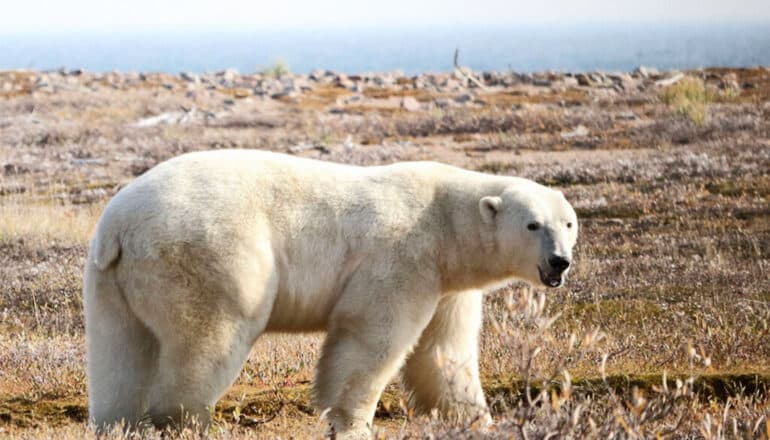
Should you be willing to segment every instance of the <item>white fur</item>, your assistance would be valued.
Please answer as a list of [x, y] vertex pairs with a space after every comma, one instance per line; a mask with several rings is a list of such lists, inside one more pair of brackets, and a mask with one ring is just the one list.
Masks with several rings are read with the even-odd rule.
[[[91, 243], [84, 284], [91, 417], [99, 427], [124, 419], [133, 426], [148, 415], [156, 425], [180, 421], [184, 413], [208, 421], [209, 410], [236, 377], [257, 337], [265, 331], [328, 331], [315, 382], [315, 401], [320, 410], [329, 409], [328, 417], [337, 434], [345, 437], [368, 436], [379, 393], [400, 368], [413, 405], [424, 411], [435, 407], [452, 418], [487, 414], [478, 371], [477, 339], [481, 322], [481, 288], [515, 278], [540, 283], [537, 267], [555, 252], [569, 257], [577, 236], [576, 214], [560, 193], [521, 178], [490, 176], [435, 163], [419, 162], [364, 168], [321, 162], [264, 152], [233, 150], [192, 153], [162, 163], [119, 192], [107, 206]], [[543, 225], [537, 232], [526, 230], [532, 220]]]

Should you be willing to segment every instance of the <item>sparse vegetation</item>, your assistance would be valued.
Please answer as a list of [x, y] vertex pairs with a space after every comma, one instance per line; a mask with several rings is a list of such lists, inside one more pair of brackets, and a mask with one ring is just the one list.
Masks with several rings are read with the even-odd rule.
[[480, 165], [476, 167], [476, 170], [481, 172], [493, 174], [500, 174], [508, 172], [515, 168], [515, 164], [509, 162], [497, 161], [491, 161], [489, 162], [485, 162]]
[[283, 59], [278, 58], [273, 65], [265, 68], [261, 69], [261, 73], [274, 78], [279, 79], [290, 72], [288, 66]]
[[[87, 425], [85, 366], [81, 290], [87, 240], [106, 200], [127, 182], [160, 161], [187, 151], [215, 148], [261, 148], [341, 162], [372, 165], [404, 160], [437, 160], [487, 172], [519, 175], [560, 187], [579, 212], [581, 233], [575, 265], [566, 288], [547, 293], [514, 285], [486, 297], [481, 349], [483, 380], [496, 424], [485, 432], [477, 424], [459, 425], [412, 414], [397, 383], [389, 385], [376, 412], [380, 435], [389, 438], [543, 438], [552, 434], [562, 438], [770, 438], [770, 328], [770, 214], [768, 210], [770, 155], [770, 71], [737, 71], [738, 84], [748, 81], [757, 86], [725, 101], [708, 96], [717, 79], [685, 79], [665, 90], [647, 89], [615, 95], [584, 88], [538, 95], [530, 86], [498, 92], [503, 98], [479, 97], [486, 103], [393, 113], [363, 106], [356, 115], [339, 110], [334, 103], [353, 94], [350, 89], [324, 84], [289, 101], [238, 98], [221, 89], [193, 94], [163, 87], [154, 77], [134, 87], [72, 90], [30, 95], [30, 75], [18, 75], [19, 88], [0, 96], [0, 438], [91, 438]], [[310, 383], [323, 335], [268, 335], [258, 340], [240, 377], [215, 409], [216, 424], [206, 433], [193, 429], [171, 435], [183, 438], [320, 437], [325, 427], [310, 407]], [[187, 122], [145, 127], [131, 125], [142, 117], [194, 108]], [[403, 96], [407, 84], [377, 88], [378, 99]], [[671, 118], [679, 105], [709, 108], [698, 126], [688, 109]], [[590, 134], [565, 140], [562, 134], [582, 124]], [[613, 117], [632, 106], [635, 120]], [[123, 438], [119, 429], [105, 438]], [[149, 432], [146, 438], [161, 438], [163, 433]]]
[[713, 92], [709, 91], [704, 82], [700, 79], [688, 76], [674, 84], [664, 88], [660, 95], [661, 100], [672, 109], [674, 113], [691, 121], [698, 126], [703, 124], [708, 114], [708, 104], [713, 101]]

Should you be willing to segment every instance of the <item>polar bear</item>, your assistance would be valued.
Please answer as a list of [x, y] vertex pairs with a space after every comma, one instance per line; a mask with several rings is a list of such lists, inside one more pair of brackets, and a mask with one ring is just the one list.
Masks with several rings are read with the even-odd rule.
[[[348, 438], [368, 437], [379, 395], [400, 369], [413, 406], [424, 412], [435, 408], [448, 417], [489, 417], [479, 377], [477, 344], [482, 318], [482, 289], [516, 278], [558, 288], [569, 269], [578, 231], [577, 215], [561, 193], [525, 179], [488, 175], [427, 161], [368, 167], [355, 167], [254, 150], [223, 150], [188, 154], [163, 162], [124, 188], [107, 205], [90, 244], [84, 283], [90, 417], [99, 429], [122, 420], [133, 426], [146, 418], [160, 426], [194, 416], [207, 423], [211, 407], [236, 378], [256, 339], [264, 332], [298, 332], [323, 330], [327, 332], [314, 383], [314, 400], [339, 437]], [[458, 367], [452, 378], [446, 377], [436, 355]]]

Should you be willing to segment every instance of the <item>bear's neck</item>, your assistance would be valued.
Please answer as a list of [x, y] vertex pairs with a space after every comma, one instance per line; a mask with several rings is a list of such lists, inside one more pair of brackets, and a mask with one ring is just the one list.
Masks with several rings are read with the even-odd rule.
[[496, 247], [494, 228], [482, 221], [479, 206], [480, 198], [489, 195], [499, 195], [510, 181], [503, 177], [488, 176], [473, 173], [477, 181], [475, 185], [468, 185], [468, 179], [461, 179], [445, 183], [438, 195], [441, 212], [440, 217], [444, 220], [440, 238], [439, 261], [443, 291], [448, 292], [484, 288], [513, 278], [508, 271], [508, 263], [497, 257], [498, 251]]

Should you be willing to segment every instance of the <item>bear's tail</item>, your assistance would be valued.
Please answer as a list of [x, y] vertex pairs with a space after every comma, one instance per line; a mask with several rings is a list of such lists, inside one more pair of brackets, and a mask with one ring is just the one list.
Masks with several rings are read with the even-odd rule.
[[98, 269], [104, 271], [119, 259], [121, 249], [121, 243], [118, 229], [114, 227], [112, 217], [106, 212], [99, 223], [90, 247], [89, 258]]

